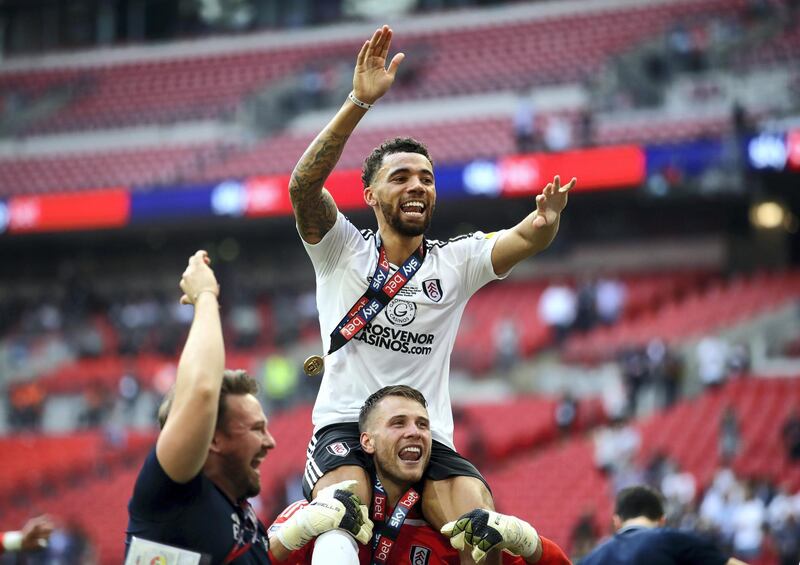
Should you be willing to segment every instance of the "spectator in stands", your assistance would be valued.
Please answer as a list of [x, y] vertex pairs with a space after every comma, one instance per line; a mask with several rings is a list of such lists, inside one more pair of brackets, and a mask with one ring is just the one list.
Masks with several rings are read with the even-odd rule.
[[788, 514], [786, 518], [771, 528], [771, 536], [780, 560], [780, 565], [796, 565], [800, 560], [800, 518], [794, 514]]
[[747, 343], [737, 342], [732, 344], [729, 349], [727, 360], [728, 378], [740, 378], [745, 376], [750, 369], [751, 361], [751, 356]]
[[117, 388], [118, 396], [122, 403], [126, 415], [130, 416], [136, 403], [140, 396], [141, 390], [141, 384], [137, 378], [133, 371], [127, 371], [120, 377]]
[[47, 545], [47, 542], [54, 528], [54, 525], [48, 516], [38, 516], [27, 521], [21, 530], [17, 531], [12, 531], [0, 532], [0, 555], [8, 552], [33, 551], [40, 550]]
[[556, 406], [554, 417], [557, 426], [562, 435], [566, 435], [574, 425], [578, 416], [578, 402], [570, 391], [566, 391], [559, 400]]
[[698, 365], [698, 371], [701, 382], [707, 386], [718, 386], [722, 384], [727, 377], [727, 366], [728, 346], [725, 341], [715, 336], [706, 336], [697, 345], [696, 353]]
[[624, 283], [618, 279], [604, 276], [598, 279], [596, 286], [596, 310], [599, 321], [603, 324], [608, 325], [614, 324], [618, 319], [624, 307], [626, 295], [626, 289]]
[[726, 558], [714, 545], [694, 534], [663, 527], [665, 522], [663, 500], [658, 492], [646, 486], [635, 486], [622, 490], [616, 497], [613, 521], [616, 532], [612, 538], [599, 546], [581, 561], [581, 565], [635, 565], [643, 563], [651, 563], [683, 565], [742, 565], [743, 561], [733, 558]]
[[731, 469], [723, 467], [717, 470], [711, 485], [706, 491], [699, 509], [699, 515], [701, 522], [724, 544], [732, 548], [734, 532], [732, 518], [735, 508], [744, 498], [744, 490], [741, 484]]
[[585, 510], [580, 516], [573, 528], [570, 537], [570, 547], [571, 545], [570, 557], [573, 562], [577, 562], [589, 553], [597, 543], [599, 537], [598, 534], [593, 510]]
[[104, 384], [100, 383], [96, 383], [87, 387], [84, 393], [84, 411], [81, 416], [81, 420], [84, 426], [88, 428], [94, 428], [100, 426], [105, 420], [111, 410], [113, 403], [113, 399], [111, 394]]
[[663, 398], [663, 408], [669, 408], [679, 399], [684, 368], [683, 365], [683, 358], [674, 350], [668, 347], [666, 353], [663, 363], [662, 376]]
[[638, 431], [623, 419], [620, 419], [600, 429], [595, 432], [595, 463], [599, 469], [613, 475], [628, 469], [632, 464], [641, 444], [641, 437]]
[[45, 392], [38, 381], [34, 381], [15, 386], [10, 393], [10, 404], [11, 410], [10, 421], [12, 425], [18, 429], [38, 429], [40, 423], [46, 397]]
[[660, 489], [664, 496], [665, 502], [665, 514], [668, 520], [675, 524], [688, 510], [694, 502], [696, 494], [696, 480], [692, 473], [681, 471], [679, 464], [674, 460], [667, 458], [664, 464], [664, 475], [660, 483]]
[[577, 314], [577, 297], [573, 288], [564, 282], [554, 281], [544, 291], [540, 297], [538, 307], [539, 319], [554, 331], [557, 344], [562, 342], [574, 324]]
[[520, 356], [519, 349], [519, 332], [514, 322], [511, 318], [505, 317], [498, 322], [493, 331], [493, 336], [495, 352], [495, 366], [499, 371], [504, 373], [509, 371], [517, 362]]
[[744, 559], [752, 559], [758, 556], [762, 546], [764, 532], [763, 528], [766, 518], [766, 511], [764, 503], [756, 494], [752, 482], [745, 484], [744, 499], [734, 507], [733, 513], [731, 518], [734, 529], [733, 544], [734, 553]]
[[235, 335], [234, 340], [237, 348], [248, 348], [254, 346], [263, 330], [257, 307], [251, 303], [239, 303], [233, 307], [229, 320], [230, 325]]
[[782, 437], [788, 459], [795, 463], [800, 461], [800, 409], [794, 407], [788, 416], [782, 428]]
[[267, 358], [264, 364], [263, 374], [264, 402], [274, 411], [282, 410], [288, 408], [293, 404], [299, 383], [298, 366], [288, 357], [279, 353], [274, 353]]
[[721, 417], [719, 431], [719, 452], [721, 460], [724, 465], [730, 465], [738, 454], [740, 446], [740, 427], [736, 411], [732, 405], [728, 405], [723, 412]]
[[95, 550], [85, 529], [81, 523], [74, 519], [69, 519], [63, 526], [54, 530], [50, 538], [47, 553], [48, 563], [56, 563], [60, 565], [80, 565], [97, 563]]
[[535, 125], [536, 117], [536, 113], [531, 96], [531, 92], [522, 92], [518, 95], [517, 104], [513, 119], [514, 132], [517, 152], [521, 154], [531, 152], [536, 150], [538, 145], [536, 139], [536, 129]]
[[581, 111], [579, 121], [579, 140], [582, 147], [587, 148], [594, 145], [594, 113], [591, 108], [588, 107]]
[[627, 397], [627, 414], [632, 417], [636, 415], [640, 392], [643, 387], [650, 382], [649, 364], [646, 350], [641, 347], [635, 346], [625, 350], [620, 353], [620, 361], [621, 371], [625, 386]]
[[581, 279], [577, 284], [576, 301], [577, 299], [576, 315], [573, 328], [578, 331], [587, 331], [596, 325], [597, 317], [597, 289], [595, 280], [591, 277], [587, 276]]
[[544, 140], [545, 146], [548, 151], [557, 152], [564, 151], [572, 147], [573, 143], [571, 125], [563, 118], [556, 115], [552, 115], [547, 118], [544, 133]]
[[276, 538], [268, 534], [246, 500], [260, 492], [260, 465], [275, 443], [267, 428], [267, 420], [255, 395], [258, 386], [244, 371], [224, 371], [224, 348], [218, 300], [219, 288], [205, 251], [198, 251], [191, 259], [181, 279], [182, 303], [194, 305], [195, 315], [178, 367], [176, 385], [159, 410], [160, 433], [155, 447], [148, 456], [138, 476], [128, 508], [129, 518], [126, 540], [126, 553], [134, 537], [206, 554], [213, 563], [228, 563], [235, 559], [248, 563], [269, 563], [268, 551], [280, 558], [305, 544], [313, 537], [332, 528], [343, 527], [365, 544], [371, 535], [371, 525], [365, 524], [358, 499], [348, 491], [354, 484], [338, 484], [320, 493], [318, 500], [290, 519]]

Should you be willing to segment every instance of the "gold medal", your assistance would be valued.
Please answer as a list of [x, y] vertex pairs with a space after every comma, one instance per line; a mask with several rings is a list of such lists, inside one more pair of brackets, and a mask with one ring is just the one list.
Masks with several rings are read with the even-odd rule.
[[324, 360], [322, 356], [316, 355], [312, 355], [305, 360], [303, 364], [303, 369], [306, 375], [310, 377], [317, 376], [323, 371], [324, 367]]

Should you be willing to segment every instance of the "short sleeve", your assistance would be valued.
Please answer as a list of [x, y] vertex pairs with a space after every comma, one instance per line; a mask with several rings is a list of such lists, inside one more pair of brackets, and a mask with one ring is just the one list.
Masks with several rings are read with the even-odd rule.
[[464, 280], [463, 278], [465, 296], [469, 297], [489, 282], [507, 277], [511, 270], [499, 275], [495, 274], [492, 262], [492, 251], [502, 232], [485, 233], [480, 231], [468, 235], [455, 242], [460, 248], [459, 255], [463, 262]]
[[186, 483], [177, 483], [168, 476], [159, 463], [154, 448], [146, 458], [135, 484], [129, 507], [131, 514], [139, 518], [158, 522], [167, 521], [179, 514], [186, 507], [186, 502], [198, 494], [202, 487], [200, 475]]
[[310, 244], [301, 238], [305, 249], [311, 260], [318, 278], [324, 278], [330, 275], [335, 269], [340, 260], [345, 249], [356, 241], [363, 239], [359, 231], [341, 212], [337, 212], [337, 218], [334, 225], [317, 244]]

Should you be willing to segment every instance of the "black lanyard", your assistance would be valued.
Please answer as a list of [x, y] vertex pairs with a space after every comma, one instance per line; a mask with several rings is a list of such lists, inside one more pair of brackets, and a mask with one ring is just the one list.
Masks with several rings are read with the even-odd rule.
[[391, 514], [387, 515], [387, 494], [376, 476], [373, 487], [373, 499], [372, 518], [375, 525], [375, 531], [373, 539], [372, 565], [385, 565], [392, 550], [401, 528], [412, 508], [419, 502], [421, 497], [413, 487], [408, 489], [398, 502]]
[[425, 239], [415, 252], [410, 255], [394, 275], [389, 276], [390, 267], [385, 248], [376, 234], [376, 244], [378, 248], [378, 260], [372, 279], [365, 293], [355, 303], [330, 335], [329, 355], [342, 347], [364, 328], [394, 297], [416, 273], [422, 266], [425, 256]]

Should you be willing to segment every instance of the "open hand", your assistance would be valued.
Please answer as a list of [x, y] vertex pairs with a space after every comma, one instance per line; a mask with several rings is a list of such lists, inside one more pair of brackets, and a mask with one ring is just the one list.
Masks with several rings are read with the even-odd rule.
[[363, 44], [358, 55], [353, 80], [353, 92], [356, 98], [368, 104], [372, 104], [387, 92], [394, 81], [397, 70], [405, 55], [401, 53], [396, 54], [392, 59], [387, 70], [386, 63], [393, 33], [389, 26], [385, 25], [375, 31], [372, 37]]
[[21, 549], [27, 551], [39, 549], [46, 546], [49, 538], [54, 528], [52, 520], [48, 516], [44, 515], [30, 519], [23, 528], [22, 532], [23, 536]]
[[566, 206], [568, 198], [568, 192], [575, 186], [577, 179], [573, 177], [571, 181], [566, 185], [562, 187], [560, 183], [560, 178], [557, 174], [553, 180], [553, 182], [546, 185], [541, 194], [536, 197], [536, 214], [533, 221], [534, 228], [543, 228], [555, 224], [560, 214]]

